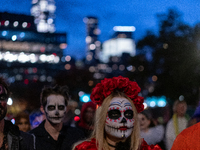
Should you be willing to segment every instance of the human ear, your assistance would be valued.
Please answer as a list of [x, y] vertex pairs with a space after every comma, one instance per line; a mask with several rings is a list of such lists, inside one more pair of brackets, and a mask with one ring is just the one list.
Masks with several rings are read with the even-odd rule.
[[40, 109], [40, 110], [44, 115], [45, 111], [44, 108], [41, 104]]

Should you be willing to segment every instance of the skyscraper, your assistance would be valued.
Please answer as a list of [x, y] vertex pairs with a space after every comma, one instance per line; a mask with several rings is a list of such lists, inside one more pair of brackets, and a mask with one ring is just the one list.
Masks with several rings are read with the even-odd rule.
[[31, 15], [34, 16], [34, 21], [37, 27], [37, 31], [40, 32], [44, 32], [44, 33], [48, 32], [52, 33], [55, 32], [55, 23], [54, 25], [55, 13], [54, 15], [56, 8], [54, 0], [32, 0], [32, 2]]
[[102, 62], [107, 63], [109, 60], [109, 58], [114, 56], [121, 57], [123, 53], [127, 53], [131, 55], [129, 56], [135, 56], [136, 54], [136, 47], [135, 42], [133, 39], [132, 34], [135, 30], [135, 27], [133, 26], [115, 26], [114, 28], [113, 26], [114, 33], [112, 36], [112, 38], [104, 42], [102, 46], [102, 50], [100, 55], [99, 58]]
[[99, 57], [98, 56], [101, 49], [101, 43], [102, 42], [98, 41], [98, 36], [100, 33], [100, 31], [98, 27], [98, 19], [95, 17], [89, 16], [85, 18], [84, 17], [84, 21], [86, 25], [86, 41], [87, 45], [86, 54], [86, 62], [90, 63], [91, 62], [99, 59]]

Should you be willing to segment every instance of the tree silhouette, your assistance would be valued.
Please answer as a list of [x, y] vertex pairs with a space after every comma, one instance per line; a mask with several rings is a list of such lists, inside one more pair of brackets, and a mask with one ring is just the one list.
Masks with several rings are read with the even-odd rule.
[[169, 9], [166, 13], [157, 15], [159, 28], [159, 32], [158, 36], [148, 31], [145, 37], [137, 43], [137, 48], [141, 51], [148, 49], [152, 51], [153, 59], [149, 64], [150, 72], [149, 76], [153, 75], [153, 74], [157, 76], [157, 80], [154, 83], [154, 91], [151, 93], [149, 93], [149, 96], [154, 95], [164, 95], [172, 101], [178, 99], [182, 95], [184, 96], [186, 101], [190, 104], [195, 104], [198, 99], [198, 93], [199, 81], [198, 77], [199, 73], [198, 69], [199, 63], [198, 44], [198, 38], [200, 34], [197, 37], [196, 32], [200, 33], [200, 26], [196, 26], [194, 29], [182, 21], [182, 14], [175, 9]]

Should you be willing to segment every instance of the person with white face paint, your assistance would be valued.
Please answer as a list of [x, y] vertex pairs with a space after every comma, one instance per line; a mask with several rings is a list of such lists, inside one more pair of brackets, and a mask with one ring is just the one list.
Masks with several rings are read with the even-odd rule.
[[4, 119], [6, 115], [7, 111], [7, 102], [10, 95], [10, 91], [4, 79], [0, 77], [0, 150], [33, 150], [34, 148], [33, 140], [33, 136], [27, 133], [20, 131], [18, 127], [11, 122], [5, 119]]
[[140, 132], [138, 119], [137, 114], [144, 110], [143, 101], [144, 101], [143, 97], [137, 96], [141, 89], [135, 81], [131, 81], [127, 78], [120, 76], [118, 77], [106, 78], [96, 85], [93, 89], [90, 97], [92, 101], [96, 103], [99, 107], [96, 111], [95, 123], [95, 127], [91, 137], [84, 141], [79, 142], [74, 145], [73, 150], [162, 150], [158, 145], [153, 145], [149, 146], [144, 140], [140, 138]]
[[41, 111], [45, 114], [45, 118], [46, 118], [39, 126], [34, 129], [30, 131], [36, 138], [36, 144], [35, 142], [36, 148], [38, 150], [45, 150], [43, 149], [52, 150], [71, 150], [73, 144], [84, 137], [82, 132], [76, 128], [63, 125], [63, 120], [65, 116], [67, 103], [69, 98], [68, 91], [68, 87], [66, 86], [58, 86], [58, 85], [54, 87], [44, 87], [41, 94]]

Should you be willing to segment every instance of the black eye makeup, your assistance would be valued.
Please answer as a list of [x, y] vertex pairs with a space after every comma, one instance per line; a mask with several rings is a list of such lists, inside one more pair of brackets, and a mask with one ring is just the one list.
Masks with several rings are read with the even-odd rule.
[[63, 105], [59, 105], [58, 108], [60, 110], [64, 110], [65, 106]]
[[133, 111], [131, 110], [127, 110], [124, 112], [124, 116], [128, 119], [133, 119]]
[[121, 114], [120, 110], [116, 109], [108, 111], [108, 117], [111, 119], [116, 119], [120, 118]]
[[50, 111], [55, 110], [55, 106], [54, 105], [50, 105], [46, 108]]

